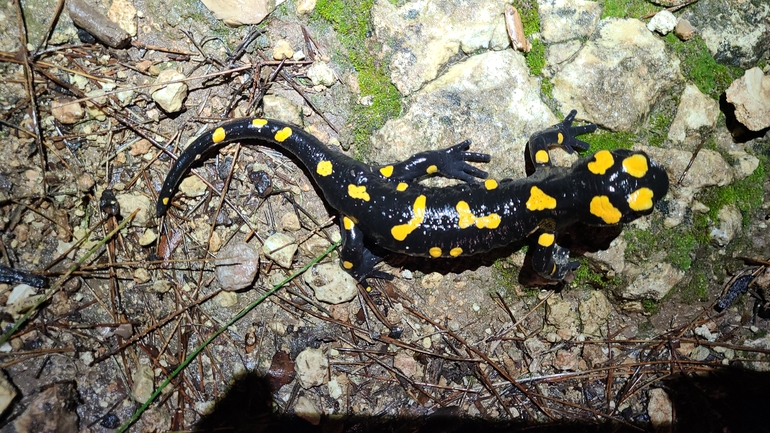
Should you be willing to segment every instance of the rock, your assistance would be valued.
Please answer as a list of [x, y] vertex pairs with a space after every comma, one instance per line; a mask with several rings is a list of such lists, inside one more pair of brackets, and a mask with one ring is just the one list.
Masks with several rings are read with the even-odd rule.
[[45, 388], [32, 398], [29, 404], [22, 414], [12, 422], [17, 433], [39, 433], [44, 432], [67, 433], [75, 433], [79, 431], [79, 418], [77, 412], [79, 400], [75, 382], [57, 382]]
[[137, 34], [137, 11], [136, 9], [130, 0], [113, 0], [113, 1], [107, 13], [107, 17], [113, 22], [119, 25], [118, 26], [134, 38]]
[[[578, 316], [571, 303], [559, 297], [550, 297], [546, 302], [546, 322], [556, 327], [557, 331], [567, 330], [570, 331], [576, 331], [577, 327]], [[564, 339], [563, 331], [559, 335]], [[569, 332], [574, 336], [575, 332]]]
[[298, 247], [293, 237], [282, 233], [275, 233], [266, 239], [262, 248], [264, 255], [274, 261], [280, 266], [287, 269], [291, 267], [294, 255], [297, 251]]
[[650, 299], [656, 301], [661, 300], [684, 276], [684, 272], [667, 263], [646, 263], [642, 268], [640, 274], [628, 285], [617, 290], [618, 297], [628, 300], [635, 300]]
[[143, 234], [140, 237], [138, 241], [141, 246], [148, 246], [155, 242], [157, 235], [154, 230], [148, 228], [144, 230]]
[[279, 5], [285, 0], [203, 0], [203, 4], [212, 12], [217, 19], [221, 20], [226, 24], [233, 27], [252, 24], [258, 24], [266, 18]]
[[596, 344], [585, 344], [582, 351], [582, 356], [588, 365], [589, 368], [594, 368], [604, 363], [609, 359], [608, 355], [608, 351], [605, 346]]
[[729, 204], [720, 209], [717, 215], [719, 222], [717, 227], [712, 228], [710, 235], [711, 241], [719, 247], [723, 247], [733, 240], [736, 235], [740, 232], [743, 220], [741, 212], [735, 204]]
[[473, 53], [478, 50], [501, 50], [509, 46], [509, 42], [504, 21], [503, 12], [507, 3], [502, 0], [470, 0], [456, 3], [450, 2], [435, 2], [427, 0], [417, 0], [408, 2], [401, 7], [397, 7], [387, 0], [376, 0], [372, 8], [371, 15], [375, 34], [379, 40], [389, 40], [393, 42], [387, 44], [388, 50], [393, 49], [390, 62], [391, 80], [398, 90], [405, 95], [411, 94], [436, 77], [441, 69], [461, 51], [467, 54]]
[[315, 8], [316, 4], [316, 0], [298, 0], [296, 3], [296, 9], [298, 14], [308, 14], [312, 12]]
[[627, 243], [623, 237], [618, 237], [611, 242], [610, 247], [606, 250], [601, 250], [594, 253], [586, 253], [585, 256], [589, 258], [593, 264], [599, 265], [600, 269], [607, 274], [607, 276], [611, 278], [615, 275], [621, 275], [625, 267], [625, 250], [627, 246]]
[[547, 68], [545, 71], [551, 76], [553, 75], [553, 71], [557, 71], [563, 63], [569, 61], [583, 46], [581, 42], [576, 40], [571, 40], [560, 43], [556, 43], [546, 46], [546, 62]]
[[328, 361], [326, 357], [320, 349], [308, 348], [299, 353], [295, 361], [295, 369], [297, 373], [297, 379], [302, 387], [306, 389], [321, 385], [328, 380]]
[[251, 245], [244, 242], [234, 242], [229, 244], [220, 251], [216, 263], [215, 273], [218, 281], [223, 290], [232, 291], [243, 289], [251, 286], [255, 279], [259, 271], [259, 253], [256, 248]]
[[660, 388], [655, 388], [649, 390], [649, 400], [647, 408], [647, 412], [650, 418], [650, 421], [655, 431], [659, 433], [668, 432], [672, 431], [673, 417], [673, 408], [671, 400], [665, 391]]
[[88, 192], [95, 186], [95, 181], [92, 175], [88, 173], [82, 173], [77, 179], [77, 187], [80, 192]]
[[220, 307], [224, 308], [228, 308], [237, 305], [238, 297], [237, 293], [230, 291], [224, 291], [224, 290], [215, 295], [215, 300]]
[[574, 347], [570, 350], [558, 350], [552, 364], [557, 370], [568, 371], [575, 371], [579, 370], [580, 352], [580, 347]]
[[735, 106], [735, 115], [737, 120], [749, 129], [753, 131], [758, 131], [770, 127], [770, 76], [764, 75], [761, 69], [755, 67], [746, 71], [743, 77], [734, 81], [726, 91], [726, 99]]
[[133, 384], [131, 392], [132, 399], [138, 403], [143, 404], [151, 397], [154, 391], [154, 373], [153, 368], [149, 365], [139, 365], [133, 373], [132, 376]]
[[601, 16], [601, 4], [595, 1], [577, 0], [538, 0], [538, 10], [541, 22], [541, 34], [543, 41], [549, 44], [588, 37], [594, 32]]
[[315, 86], [331, 87], [337, 82], [337, 76], [327, 62], [316, 61], [308, 69], [306, 74], [313, 84]]
[[[521, 157], [530, 134], [559, 121], [541, 100], [539, 82], [529, 75], [529, 71], [521, 54], [509, 50], [501, 52], [489, 52], [473, 56], [451, 67], [441, 76], [410, 97], [403, 114], [400, 118], [390, 120], [372, 136], [371, 160], [381, 162], [403, 160], [404, 156], [428, 150], [444, 149], [469, 137], [475, 137], [471, 151], [488, 153], [492, 155], [494, 163], [482, 168], [489, 171], [492, 178], [525, 177], [524, 162]], [[563, 152], [554, 152], [555, 158], [563, 156]]]
[[172, 286], [170, 281], [162, 279], [154, 280], [151, 288], [153, 292], [158, 293], [166, 293], [170, 291]]
[[422, 378], [422, 367], [417, 362], [413, 356], [405, 352], [398, 352], [393, 359], [393, 367], [396, 368], [408, 378], [414, 380], [418, 380]]
[[329, 381], [327, 385], [329, 392], [330, 397], [337, 400], [347, 395], [349, 385], [349, 381], [346, 376], [342, 375], [337, 375]]
[[690, 358], [694, 361], [704, 361], [710, 356], [710, 352], [708, 348], [704, 346], [696, 346], [690, 354]]
[[741, 180], [751, 175], [759, 167], [759, 159], [756, 157], [743, 151], [729, 151], [729, 156], [734, 160], [733, 166], [736, 180]]
[[16, 390], [12, 384], [8, 380], [6, 375], [4, 371], [0, 370], [0, 415], [2, 415], [11, 403], [17, 394]]
[[604, 327], [612, 311], [612, 307], [605, 294], [601, 291], [595, 290], [590, 293], [587, 299], [579, 301], [578, 309], [583, 329], [584, 334], [592, 336], [599, 336], [603, 334]]
[[687, 41], [693, 37], [696, 31], [688, 20], [684, 18], [680, 18], [677, 22], [677, 24], [674, 30], [675, 35], [682, 41]]
[[669, 10], [661, 10], [660, 12], [656, 13], [648, 23], [647, 26], [648, 30], [652, 32], [657, 32], [662, 35], [666, 35], [675, 29], [677, 23], [677, 19]]
[[205, 195], [207, 190], [207, 185], [201, 180], [199, 176], [192, 174], [183, 179], [179, 186], [179, 191], [183, 193], [187, 197], [200, 197]]
[[297, 125], [303, 125], [303, 120], [302, 109], [292, 101], [282, 96], [274, 95], [265, 95], [263, 99], [263, 108], [265, 117], [279, 120]]
[[301, 229], [301, 225], [298, 217], [295, 212], [291, 212], [284, 214], [281, 218], [281, 226], [282, 230], [287, 231], [297, 231]]
[[149, 272], [146, 268], [138, 268], [134, 270], [132, 276], [133, 280], [138, 284], [143, 284], [149, 282], [151, 278], [151, 274]]
[[679, 105], [674, 119], [669, 130], [668, 138], [672, 143], [674, 148], [694, 151], [711, 133], [715, 125], [720, 111], [718, 102], [705, 95], [694, 84], [687, 84], [681, 96]]
[[591, 121], [613, 131], [632, 131], [641, 120], [645, 118], [658, 99], [680, 80], [679, 60], [667, 52], [663, 41], [650, 33], [641, 21], [633, 19], [605, 19], [600, 22], [596, 32], [572, 61], [564, 66], [552, 79], [554, 97], [565, 110], [578, 109], [578, 118]]
[[154, 84], [150, 89], [152, 98], [162, 109], [168, 113], [174, 113], [182, 110], [184, 100], [187, 95], [188, 87], [186, 83], [180, 82], [169, 84], [163, 84], [172, 81], [182, 80], [187, 77], [173, 69], [168, 69], [161, 72], [156, 79]]
[[354, 278], [340, 267], [337, 263], [325, 263], [321, 264], [316, 264], [303, 274], [303, 279], [314, 291], [316, 299], [320, 301], [332, 304], [339, 304], [347, 302], [355, 298], [358, 292], [357, 284]]
[[745, 69], [754, 66], [767, 52], [767, 48], [770, 44], [770, 10], [767, 6], [767, 2], [759, 0], [745, 1], [733, 0], [729, 1], [721, 0], [701, 0], [687, 7], [681, 17], [687, 19], [695, 26], [715, 60], [722, 64], [739, 66]]
[[85, 111], [82, 105], [73, 98], [65, 97], [58, 97], [53, 100], [51, 104], [51, 113], [56, 120], [64, 124], [74, 124], [84, 118]]
[[276, 42], [274, 46], [272, 55], [273, 59], [278, 61], [286, 59], [290, 59], [294, 55], [294, 51], [289, 42], [285, 40], [281, 39]]
[[308, 398], [303, 395], [298, 398], [294, 408], [295, 415], [311, 424], [315, 426], [320, 424], [321, 417], [322, 415], [314, 403]]
[[132, 226], [147, 227], [153, 224], [154, 211], [154, 204], [148, 196], [138, 192], [126, 193], [117, 195], [116, 198], [119, 204], [122, 217], [127, 217], [136, 210], [139, 210], [131, 223]]

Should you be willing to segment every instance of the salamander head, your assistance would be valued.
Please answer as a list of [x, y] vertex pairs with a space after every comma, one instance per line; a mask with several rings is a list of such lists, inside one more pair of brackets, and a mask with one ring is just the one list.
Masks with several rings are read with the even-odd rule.
[[575, 174], [582, 176], [597, 177], [588, 184], [597, 186], [587, 191], [586, 203], [581, 210], [582, 219], [590, 224], [605, 225], [630, 222], [640, 217], [651, 213], [656, 203], [666, 195], [669, 184], [668, 177], [664, 169], [652, 160], [645, 152], [620, 149], [609, 151], [603, 150], [580, 162], [575, 168]]

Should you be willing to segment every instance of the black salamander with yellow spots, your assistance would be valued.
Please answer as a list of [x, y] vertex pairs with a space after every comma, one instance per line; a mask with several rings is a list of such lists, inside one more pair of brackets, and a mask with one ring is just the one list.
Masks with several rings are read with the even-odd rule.
[[[569, 260], [569, 251], [555, 242], [559, 231], [577, 222], [600, 226], [611, 226], [631, 221], [652, 212], [654, 206], [668, 191], [668, 179], [665, 171], [642, 152], [619, 149], [610, 151], [603, 150], [567, 168], [553, 167], [550, 160], [549, 148], [560, 147], [568, 152], [588, 149], [588, 144], [577, 139], [577, 135], [594, 131], [597, 125], [571, 126], [576, 114], [574, 110], [562, 122], [532, 135], [529, 141], [529, 154], [535, 173], [523, 179], [485, 179], [488, 174], [467, 162], [489, 162], [489, 155], [469, 152], [470, 140], [445, 149], [419, 153], [400, 163], [378, 166], [364, 164], [330, 148], [298, 127], [274, 120], [244, 118], [225, 123], [197, 138], [178, 159], [166, 178], [157, 203], [157, 216], [164, 216], [183, 174], [212, 147], [234, 141], [259, 140], [291, 153], [305, 166], [330, 206], [339, 212], [343, 240], [340, 255], [342, 266], [354, 277], [365, 284], [365, 277], [390, 278], [373, 268], [382, 259], [365, 246], [365, 239], [386, 250], [413, 256], [455, 258], [486, 252], [527, 238], [531, 239], [533, 268], [549, 280], [560, 281], [577, 265]], [[466, 183], [439, 188], [424, 186], [418, 180], [433, 174], [461, 180]]]

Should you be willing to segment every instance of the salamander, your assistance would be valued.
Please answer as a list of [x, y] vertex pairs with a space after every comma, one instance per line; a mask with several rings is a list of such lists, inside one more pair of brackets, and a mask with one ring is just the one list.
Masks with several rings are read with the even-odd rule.
[[[577, 113], [574, 109], [559, 123], [533, 134], [529, 139], [527, 155], [534, 169], [532, 174], [522, 179], [490, 179], [485, 171], [473, 166], [468, 162], [490, 162], [489, 154], [469, 152], [470, 140], [444, 149], [417, 153], [403, 162], [376, 166], [357, 161], [326, 145], [297, 126], [278, 121], [259, 118], [242, 118], [224, 123], [200, 136], [190, 144], [173, 165], [164, 182], [156, 206], [158, 218], [166, 214], [177, 186], [188, 169], [213, 147], [236, 141], [260, 141], [294, 155], [305, 167], [330, 207], [338, 212], [342, 240], [340, 254], [341, 265], [358, 281], [367, 284], [366, 278], [393, 278], [388, 274], [374, 269], [383, 256], [369, 248], [370, 242], [389, 252], [432, 258], [460, 258], [482, 253], [526, 239], [530, 240], [533, 268], [550, 281], [561, 281], [578, 265], [569, 259], [569, 250], [556, 242], [559, 232], [577, 222], [600, 226], [612, 226], [629, 222], [652, 212], [655, 205], [668, 191], [668, 178], [665, 170], [643, 152], [621, 149], [603, 150], [580, 160], [569, 169], [552, 166], [549, 150], [557, 147], [569, 152], [588, 149], [589, 145], [575, 137], [596, 130], [596, 124], [571, 126]], [[423, 185], [420, 180], [432, 174], [460, 180], [459, 184], [437, 188]]]

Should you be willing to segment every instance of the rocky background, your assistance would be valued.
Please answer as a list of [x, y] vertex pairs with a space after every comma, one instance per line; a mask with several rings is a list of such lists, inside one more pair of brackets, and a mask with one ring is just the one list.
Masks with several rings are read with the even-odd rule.
[[[529, 424], [592, 431], [609, 422], [617, 429], [719, 431], [753, 431], [766, 385], [770, 238], [768, 234], [770, 129], [770, 4], [763, 0], [605, 0], [532, 0], [153, 2], [121, 0], [56, 3], [38, 0], [0, 5], [0, 233], [0, 264], [19, 272], [0, 285], [0, 318], [4, 335], [0, 349], [0, 421], [3, 431], [109, 431], [129, 427], [137, 431], [231, 428], [313, 431], [507, 429]], [[524, 176], [524, 147], [529, 135], [560, 120], [573, 108], [580, 120], [599, 124], [599, 131], [583, 138], [596, 150], [621, 147], [643, 150], [664, 166], [672, 183], [668, 196], [652, 215], [629, 224], [607, 250], [584, 254], [575, 281], [558, 292], [521, 287], [517, 277], [525, 259], [522, 250], [458, 265], [393, 259], [382, 266], [398, 278], [361, 292], [337, 264], [335, 252], [242, 316], [238, 314], [338, 241], [338, 229], [302, 169], [274, 150], [253, 146], [227, 146], [186, 178], [174, 200], [181, 206], [160, 226], [153, 205], [171, 160], [191, 139], [223, 119], [257, 114], [292, 122], [353, 156], [374, 163], [396, 162], [422, 150], [443, 148], [470, 138], [476, 151], [493, 155], [486, 168], [495, 178]], [[529, 51], [514, 50], [505, 11], [516, 7]], [[230, 326], [199, 353], [192, 352], [231, 320]], [[557, 164], [571, 165], [578, 157], [553, 151]]]

